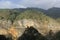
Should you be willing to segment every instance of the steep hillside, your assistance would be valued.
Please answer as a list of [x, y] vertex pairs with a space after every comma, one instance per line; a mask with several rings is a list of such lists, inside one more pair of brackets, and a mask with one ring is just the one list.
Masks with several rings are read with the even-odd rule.
[[[42, 12], [48, 16], [49, 16], [56, 19], [59, 18], [60, 18], [60, 8], [52, 7], [54, 8], [51, 8], [47, 10], [46, 10], [39, 8], [21, 8], [9, 9], [1, 9], [0, 12], [0, 18], [4, 18], [7, 19], [7, 16], [12, 17], [8, 15], [12, 14], [13, 15], [14, 13], [15, 17], [17, 15], [17, 16], [21, 13], [27, 10], [33, 10]], [[9, 19], [10, 19], [10, 18], [9, 17]], [[16, 14], [16, 15], [15, 15], [15, 14]]]
[[9, 15], [10, 14], [8, 9], [0, 9], [0, 19], [7, 19]]
[[12, 23], [15, 19], [16, 17], [17, 16], [20, 14], [18, 13], [22, 13], [17, 10], [9, 9], [0, 9], [0, 20], [4, 19], [5, 20], [11, 20]]
[[[58, 22], [54, 19], [48, 16], [46, 16], [46, 14], [44, 14], [44, 12], [40, 11], [40, 8], [39, 11], [37, 9], [23, 9], [24, 11], [22, 11], [19, 9], [19, 12], [18, 9], [11, 9], [11, 10], [1, 10], [0, 15], [1, 16], [1, 19], [0, 19], [0, 26], [1, 26], [0, 28], [3, 26], [4, 27], [8, 29], [10, 29], [8, 31], [11, 29], [12, 30], [17, 33], [16, 34], [17, 36], [20, 36], [24, 32], [25, 28], [32, 26], [37, 29], [41, 33], [44, 35], [47, 34], [51, 29], [53, 32], [56, 32], [60, 30], [60, 23]], [[15, 36], [15, 34], [13, 36]], [[14, 30], [17, 30], [17, 31]], [[20, 11], [21, 11], [21, 12]], [[18, 34], [18, 35], [17, 34]]]
[[60, 8], [53, 7], [53, 8], [48, 9], [46, 13], [47, 15], [53, 18], [60, 18]]
[[53, 18], [60, 18], [60, 8], [54, 7], [52, 8], [51, 8], [47, 10], [46, 10], [39, 8], [30, 8], [22, 9], [24, 8], [17, 9], [17, 8], [13, 10], [17, 10], [22, 12], [26, 10], [34, 10], [42, 12], [48, 16], [52, 17]]
[[60, 30], [60, 24], [59, 26], [60, 23], [59, 23], [55, 20], [47, 16], [41, 12], [33, 10], [27, 10], [25, 11], [16, 17], [16, 18], [13, 24], [15, 27], [16, 28], [21, 28], [16, 30], [20, 30], [20, 32], [23, 32], [25, 28], [32, 26], [37, 29], [40, 33], [45, 34], [46, 34], [51, 30], [53, 30], [53, 32], [56, 32]]
[[42, 21], [42, 16], [44, 20], [44, 17], [47, 15], [45, 15], [41, 12], [34, 10], [27, 10], [23, 12], [15, 18], [17, 19], [15, 20], [21, 19], [25, 19], [23, 18], [30, 19], [41, 19]]

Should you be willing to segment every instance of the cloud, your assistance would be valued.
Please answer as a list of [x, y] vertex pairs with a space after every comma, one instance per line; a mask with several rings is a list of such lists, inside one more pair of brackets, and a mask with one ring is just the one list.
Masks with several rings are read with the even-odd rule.
[[4, 2], [6, 1], [0, 1], [0, 8], [9, 8], [11, 4], [9, 1]]
[[2, 1], [4, 0], [0, 1], [0, 7], [1, 9], [4, 8], [2, 9], [7, 8], [27, 8], [22, 5], [13, 3], [14, 2], [8, 1]]
[[34, 7], [46, 9], [53, 7], [60, 7], [60, 0], [1, 0], [0, 3], [0, 8], [21, 8]]
[[57, 0], [55, 4], [55, 7], [60, 7], [60, 0]]
[[46, 9], [53, 7], [54, 7], [57, 0], [23, 0], [19, 3], [27, 7], [36, 7]]

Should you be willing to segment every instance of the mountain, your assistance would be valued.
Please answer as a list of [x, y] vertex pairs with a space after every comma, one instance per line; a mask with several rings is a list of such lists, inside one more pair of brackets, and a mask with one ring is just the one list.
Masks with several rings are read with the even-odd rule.
[[[60, 31], [60, 22], [57, 22], [55, 19], [53, 19], [53, 17], [55, 18], [57, 18], [57, 17], [53, 16], [56, 9], [55, 8], [52, 10], [53, 12], [51, 13], [50, 11], [51, 11], [50, 9], [46, 10], [40, 8], [27, 8], [25, 9], [25, 8], [15, 8], [15, 9], [0, 9], [0, 28], [1, 30], [0, 30], [0, 34], [9, 35], [9, 36], [12, 36], [13, 39], [16, 40], [16, 38], [20, 37], [24, 32], [25, 31], [25, 28], [27, 30], [26, 28], [30, 28], [32, 26], [33, 28], [37, 29], [39, 33], [40, 33], [45, 36], [46, 34], [49, 34], [49, 31], [52, 30], [53, 33], [56, 33], [57, 31]], [[31, 32], [30, 33], [33, 33], [35, 31], [31, 30]], [[59, 18], [57, 19], [60, 20]], [[48, 13], [49, 15], [47, 15]], [[50, 15], [51, 17], [49, 17]], [[36, 35], [35, 33], [34, 35]], [[30, 34], [27, 34], [30, 35]], [[29, 31], [28, 32], [29, 33]], [[48, 10], [49, 10], [49, 11]], [[51, 15], [50, 14], [51, 14]], [[52, 16], [51, 16], [52, 15]], [[53, 17], [52, 17], [53, 16]], [[59, 17], [59, 16], [58, 16]], [[26, 32], [25, 32], [26, 33]]]
[[22, 19], [26, 19], [24, 18], [29, 19], [42, 19], [42, 16], [44, 19], [46, 15], [43, 14], [45, 13], [35, 10], [27, 9], [29, 10], [26, 10], [18, 15], [16, 18], [17, 20]]
[[[54, 8], [49, 8], [51, 9], [46, 10], [39, 8], [21, 8], [9, 9], [0, 9], [0, 19], [10, 19], [8, 20], [12, 19], [13, 20], [14, 19], [21, 13], [27, 10], [33, 10], [41, 12], [43, 12], [44, 15], [50, 16], [50, 17], [55, 19], [60, 19], [60, 8], [52, 7]], [[14, 14], [14, 18], [13, 17]], [[60, 20], [58, 20], [58, 21], [59, 21]]]
[[[38, 32], [42, 32], [40, 33], [44, 34], [49, 32], [49, 30], [53, 30], [55, 33], [55, 29], [56, 31], [59, 30], [60, 30], [59, 26], [60, 26], [58, 22], [54, 19], [49, 17], [50, 16], [47, 16], [42, 12], [34, 10], [25, 10], [25, 11], [18, 15], [15, 20], [13, 24], [15, 27], [21, 28], [26, 28], [32, 26], [38, 30], [40, 31]], [[20, 30], [20, 29], [19, 28], [19, 30]], [[23, 30], [24, 29], [22, 29], [22, 30]]]
[[22, 12], [26, 10], [34, 10], [42, 12], [48, 16], [49, 16], [56, 19], [59, 18], [60, 18], [60, 8], [54, 7], [47, 10], [45, 10], [41, 8], [19, 8], [17, 9], [17, 8], [13, 10], [18, 10], [18, 11]]
[[53, 18], [60, 18], [60, 8], [53, 7], [53, 8], [48, 9], [46, 12], [47, 15]]

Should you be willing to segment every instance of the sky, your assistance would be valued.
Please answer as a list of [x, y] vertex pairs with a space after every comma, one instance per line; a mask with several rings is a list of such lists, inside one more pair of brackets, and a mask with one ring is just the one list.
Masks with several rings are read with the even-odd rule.
[[30, 7], [39, 8], [48, 9], [54, 7], [60, 7], [60, 0], [0, 0], [0, 8], [4, 8], [2, 9], [7, 8], [25, 8]]

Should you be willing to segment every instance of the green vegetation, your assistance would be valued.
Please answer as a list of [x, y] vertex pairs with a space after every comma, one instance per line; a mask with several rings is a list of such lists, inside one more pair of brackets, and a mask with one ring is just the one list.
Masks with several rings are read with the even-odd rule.
[[9, 10], [5, 9], [7, 10], [4, 9], [1, 9], [0, 12], [0, 19], [7, 19], [10, 13], [9, 14]]
[[60, 18], [55, 19], [60, 23]]
[[36, 19], [39, 20], [37, 19], [41, 20], [46, 18], [48, 17], [41, 12], [34, 10], [27, 10], [25, 11], [18, 16], [17, 15], [16, 20], [23, 19]]
[[[21, 8], [22, 9], [0, 9], [0, 20], [3, 19], [7, 20], [11, 20], [12, 24], [14, 21], [14, 20], [27, 19], [34, 19], [42, 21], [47, 21], [51, 18], [49, 17], [47, 17], [51, 15], [52, 18], [52, 15], [55, 15], [57, 14], [53, 11], [52, 13], [50, 8], [46, 13], [45, 10], [41, 9], [33, 8], [29, 8], [25, 9]], [[60, 22], [60, 19], [59, 21], [60, 18], [56, 20]], [[54, 16], [53, 16], [54, 18], [56, 17]], [[47, 14], [48, 16], [46, 16]], [[56, 14], [54, 14], [54, 13], [55, 13]]]
[[4, 19], [7, 20], [11, 20], [13, 22], [18, 14], [19, 14], [19, 12], [15, 10], [5, 9], [1, 9], [0, 12], [0, 20]]

